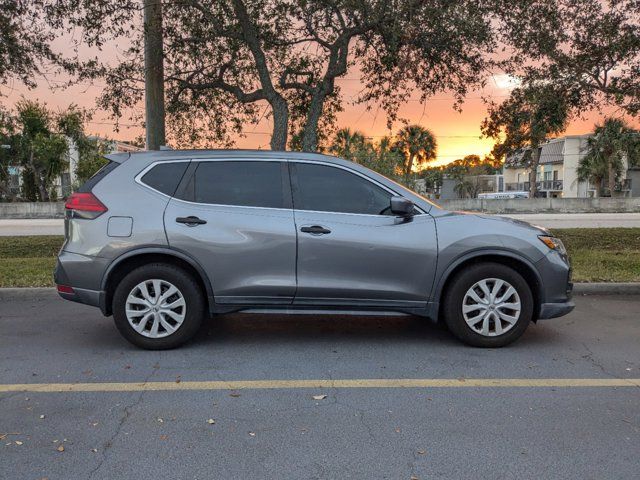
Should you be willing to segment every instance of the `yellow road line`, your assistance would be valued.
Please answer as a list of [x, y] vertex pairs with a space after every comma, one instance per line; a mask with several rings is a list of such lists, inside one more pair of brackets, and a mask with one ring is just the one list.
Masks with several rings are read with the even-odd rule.
[[524, 387], [529, 388], [549, 387], [564, 388], [593, 387], [640, 387], [640, 378], [628, 379], [555, 378], [519, 379], [486, 379], [459, 378], [455, 379], [393, 379], [281, 380], [212, 381], [153, 382], [97, 383], [44, 383], [22, 384], [0, 384], [0, 393], [13, 392], [42, 392], [46, 393], [85, 392], [169, 391], [206, 390], [283, 389], [340, 388], [504, 388]]

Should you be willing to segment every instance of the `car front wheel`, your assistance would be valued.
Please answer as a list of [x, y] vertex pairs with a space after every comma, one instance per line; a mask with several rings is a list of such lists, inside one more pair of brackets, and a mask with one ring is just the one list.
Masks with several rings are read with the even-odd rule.
[[493, 263], [480, 263], [462, 270], [452, 281], [445, 295], [443, 309], [446, 324], [454, 335], [467, 344], [480, 347], [502, 347], [514, 341], [522, 335], [532, 319], [534, 303], [532, 292], [526, 281], [518, 272], [504, 265]]
[[191, 339], [198, 330], [204, 315], [204, 303], [202, 291], [192, 276], [180, 268], [169, 264], [150, 264], [138, 268], [129, 273], [119, 284], [114, 294], [113, 303], [113, 313], [116, 326], [122, 335], [131, 343], [144, 349], [168, 349], [176, 347]]

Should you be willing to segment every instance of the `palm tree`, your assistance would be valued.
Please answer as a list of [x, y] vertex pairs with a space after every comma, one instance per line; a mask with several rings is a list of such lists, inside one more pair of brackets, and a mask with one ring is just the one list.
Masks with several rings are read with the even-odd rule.
[[350, 160], [355, 161], [358, 153], [362, 151], [368, 143], [365, 135], [361, 132], [353, 130], [347, 127], [337, 131], [335, 135], [332, 143], [329, 148], [330, 152], [335, 155]]
[[395, 144], [396, 148], [404, 154], [405, 158], [403, 173], [406, 177], [410, 175], [414, 166], [421, 166], [436, 159], [437, 143], [434, 134], [429, 130], [419, 125], [407, 125], [400, 130], [397, 135]]
[[613, 195], [618, 181], [624, 169], [624, 159], [630, 165], [640, 164], [640, 133], [633, 130], [622, 119], [612, 118], [606, 118], [602, 125], [596, 125], [593, 136], [588, 139], [586, 155], [580, 160], [577, 172], [579, 180], [588, 180], [596, 186], [597, 195], [601, 196], [602, 182], [606, 177], [611, 197]]

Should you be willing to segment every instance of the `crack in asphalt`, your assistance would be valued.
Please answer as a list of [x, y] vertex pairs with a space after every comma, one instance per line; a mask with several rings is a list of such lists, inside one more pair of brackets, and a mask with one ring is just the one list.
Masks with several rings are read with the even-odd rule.
[[[101, 452], [101, 458], [96, 467], [89, 472], [87, 479], [91, 480], [94, 476], [102, 467], [107, 458], [110, 449], [113, 445], [116, 439], [120, 434], [123, 428], [130, 416], [130, 411], [141, 403], [145, 395], [146, 391], [142, 390], [135, 401], [133, 403], [124, 406], [123, 415], [120, 419], [116, 427], [115, 431], [107, 441], [103, 443], [103, 448]], [[150, 380], [159, 369], [158, 362], [152, 368], [152, 370], [143, 381], [142, 383], [145, 384], [150, 381]]]

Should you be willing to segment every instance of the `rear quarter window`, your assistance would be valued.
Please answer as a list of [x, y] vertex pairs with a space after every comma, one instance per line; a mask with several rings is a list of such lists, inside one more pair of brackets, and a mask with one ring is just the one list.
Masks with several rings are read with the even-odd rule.
[[113, 161], [110, 161], [102, 167], [91, 177], [83, 184], [80, 187], [76, 192], [83, 193], [90, 193], [97, 183], [98, 183], [116, 168], [121, 164]]
[[189, 162], [169, 162], [167, 163], [160, 163], [156, 165], [143, 175], [140, 181], [144, 184], [158, 191], [170, 196], [173, 196], [185, 172]]

